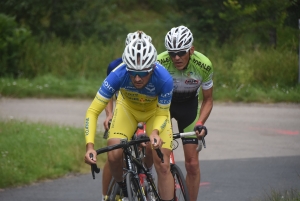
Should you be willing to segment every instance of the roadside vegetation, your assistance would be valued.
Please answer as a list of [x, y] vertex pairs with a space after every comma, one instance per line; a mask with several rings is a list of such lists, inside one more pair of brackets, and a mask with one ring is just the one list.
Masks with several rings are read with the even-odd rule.
[[265, 196], [264, 196], [260, 199], [255, 200], [257, 201], [299, 201], [300, 199], [300, 190], [298, 189], [291, 189], [283, 191], [280, 191], [272, 189], [269, 193], [268, 191]]
[[[114, 59], [122, 55], [122, 51], [124, 44], [123, 40], [110, 46], [105, 46], [100, 43], [66, 44], [56, 41], [39, 46], [31, 41], [26, 47], [27, 57], [24, 58], [24, 63], [30, 63], [32, 68], [27, 71], [34, 71], [37, 75], [32, 77], [28, 77], [20, 75], [18, 78], [11, 77], [0, 77], [0, 94], [4, 96], [18, 98], [30, 97], [47, 98], [92, 98], [106, 76], [106, 69], [109, 62]], [[214, 100], [219, 101], [246, 102], [257, 102], [266, 103], [287, 102], [300, 103], [300, 85], [298, 82], [298, 57], [293, 48], [283, 47], [275, 49], [255, 48], [249, 48], [241, 46], [238, 44], [230, 46], [203, 48], [200, 43], [195, 43], [196, 47], [210, 58], [213, 64], [214, 70]], [[153, 41], [160, 41], [154, 38]], [[296, 47], [296, 41], [293, 46]]]
[[[165, 51], [164, 42], [164, 36], [170, 28], [183, 24], [189, 26], [194, 35], [196, 50], [206, 55], [212, 62], [214, 69], [214, 101], [277, 103], [281, 102], [300, 103], [300, 85], [298, 81], [298, 39], [299, 33], [296, 24], [298, 4], [294, 1], [281, 0], [261, 2], [252, 2], [244, 0], [223, 2], [218, 0], [214, 4], [206, 2], [205, 7], [201, 2], [190, 4], [186, 1], [178, 0], [171, 0], [174, 6], [170, 7], [170, 1], [147, 1], [141, 4], [134, 0], [130, 3], [114, 0], [104, 8], [100, 1], [64, 1], [54, 5], [50, 1], [45, 4], [27, 0], [26, 5], [33, 4], [44, 9], [33, 11], [36, 15], [32, 17], [23, 14], [22, 6], [14, 7], [12, 2], [18, 2], [14, 0], [4, 4], [0, 11], [0, 27], [5, 31], [0, 40], [0, 66], [0, 96], [19, 98], [29, 97], [48, 98], [93, 98], [97, 90], [106, 76], [106, 68], [112, 60], [121, 56], [124, 49], [124, 42], [128, 32], [142, 30], [151, 36], [158, 53]], [[64, 11], [65, 17], [58, 13], [44, 14], [46, 7], [56, 6], [52, 9], [65, 9], [68, 4], [74, 4], [72, 9]], [[278, 10], [276, 14], [279, 21], [269, 21], [269, 15], [274, 15], [274, 10]], [[78, 24], [74, 27], [70, 21], [73, 16]], [[189, 18], [193, 14], [196, 18], [208, 20], [199, 21]], [[35, 19], [38, 14], [44, 22]], [[187, 9], [183, 12], [180, 6], [184, 5]], [[21, 27], [20, 22], [29, 24]], [[55, 18], [63, 18], [59, 22]], [[35, 28], [40, 25], [40, 29]]]
[[[11, 119], [13, 120], [0, 121], [0, 139], [1, 145], [0, 152], [0, 188], [5, 188], [29, 184], [47, 179], [54, 179], [71, 173], [85, 173], [90, 171], [90, 167], [84, 163], [83, 156], [85, 152], [83, 129], [38, 123], [32, 123]], [[101, 141], [102, 133], [97, 133], [95, 141], [98, 146], [104, 146], [105, 142]], [[98, 158], [100, 168], [102, 166], [106, 156], [101, 154]]]

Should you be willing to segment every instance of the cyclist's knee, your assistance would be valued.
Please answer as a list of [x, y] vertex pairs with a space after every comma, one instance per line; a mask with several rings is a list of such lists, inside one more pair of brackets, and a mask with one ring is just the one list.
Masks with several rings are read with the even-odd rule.
[[122, 151], [118, 150], [115, 150], [108, 152], [108, 156], [107, 159], [109, 163], [115, 163], [121, 161], [122, 161]]
[[200, 172], [199, 161], [197, 160], [189, 160], [185, 162], [185, 164], [186, 170], [188, 174], [198, 174], [196, 173]]
[[170, 173], [170, 164], [166, 163], [161, 163], [161, 162], [157, 164], [156, 163], [155, 167], [158, 174], [163, 175], [168, 175], [166, 174]]

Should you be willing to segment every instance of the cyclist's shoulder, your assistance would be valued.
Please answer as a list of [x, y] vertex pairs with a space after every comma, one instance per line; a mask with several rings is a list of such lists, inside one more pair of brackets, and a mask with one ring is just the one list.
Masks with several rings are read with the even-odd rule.
[[121, 80], [124, 79], [124, 78], [127, 74], [126, 68], [126, 64], [122, 63], [120, 64], [116, 67], [107, 75], [106, 80], [109, 80], [109, 82], [116, 82]]
[[147, 85], [147, 86], [149, 85], [154, 86], [155, 89], [158, 94], [163, 92], [172, 90], [173, 86], [173, 81], [172, 77], [168, 71], [166, 70], [164, 66], [163, 66], [158, 62], [156, 62], [155, 65], [151, 79]]
[[169, 55], [167, 51], [165, 51], [161, 53], [157, 56], [157, 61], [165, 67], [169, 64], [172, 63], [172, 60], [171, 60]]
[[107, 75], [118, 66], [122, 63], [122, 58], [118, 58], [110, 62], [107, 68]]
[[205, 55], [200, 52], [196, 51], [193, 52], [195, 53], [191, 55], [192, 62], [193, 61], [198, 61], [206, 64], [211, 66], [212, 64], [211, 60]]
[[109, 67], [112, 66], [116, 67], [120, 64], [122, 63], [122, 58], [121, 57], [114, 60], [109, 63]]
[[199, 52], [196, 51], [195, 50], [193, 55], [192, 53], [189, 64], [187, 68], [194, 71], [195, 72], [201, 74], [209, 74], [213, 73], [213, 67], [211, 62], [210, 59], [203, 54]]
[[165, 65], [164, 67], [161, 63], [157, 62], [155, 64], [154, 75], [161, 79], [171, 79], [172, 77], [171, 75], [165, 67]]
[[162, 52], [159, 54], [158, 54], [157, 58], [161, 58], [169, 56], [168, 53], [168, 51], [164, 51]]

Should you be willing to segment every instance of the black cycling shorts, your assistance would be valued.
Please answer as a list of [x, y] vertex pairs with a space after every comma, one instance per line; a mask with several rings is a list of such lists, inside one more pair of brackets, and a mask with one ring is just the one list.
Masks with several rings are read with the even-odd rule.
[[[183, 102], [177, 103], [172, 102], [170, 107], [170, 111], [171, 117], [172, 118], [176, 119], [178, 125], [178, 129], [180, 133], [183, 133], [185, 128], [192, 124], [194, 122], [198, 115], [198, 96], [196, 96], [196, 97], [190, 100]], [[198, 140], [194, 138], [182, 138], [183, 145], [186, 144], [198, 144]]]

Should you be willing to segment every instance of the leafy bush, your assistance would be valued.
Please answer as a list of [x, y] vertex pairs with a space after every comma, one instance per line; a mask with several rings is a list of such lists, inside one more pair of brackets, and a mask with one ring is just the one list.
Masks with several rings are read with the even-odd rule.
[[28, 29], [24, 28], [19, 28], [18, 25], [13, 18], [0, 13], [0, 31], [1, 29], [0, 36], [0, 77], [3, 76], [10, 76], [17, 77], [19, 74], [19, 66], [20, 60], [23, 54], [22, 49], [23, 51], [23, 46], [24, 42], [31, 34], [31, 33]]
[[103, 41], [101, 42], [109, 41], [119, 35], [119, 33], [126, 32], [124, 25], [115, 21], [111, 16], [113, 16], [117, 6], [112, 2], [108, 3], [104, 0], [93, 0], [89, 1], [83, 0], [67, 0], [61, 1], [45, 0], [41, 1], [33, 0], [12, 0], [0, 2], [0, 12], [10, 16], [16, 16], [15, 19], [17, 23], [27, 25], [32, 31], [32, 35], [41, 40], [42, 42], [51, 40], [54, 36], [64, 41], [71, 40], [74, 42], [79, 42], [92, 37]]

